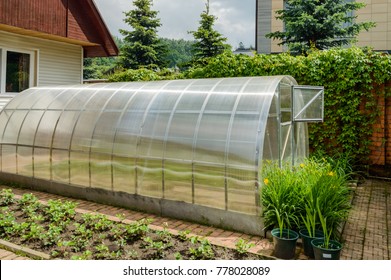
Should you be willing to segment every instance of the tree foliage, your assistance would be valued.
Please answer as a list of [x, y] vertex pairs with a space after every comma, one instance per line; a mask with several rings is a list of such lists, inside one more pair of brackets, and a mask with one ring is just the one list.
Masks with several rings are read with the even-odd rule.
[[[96, 57], [92, 58], [85, 58], [83, 62], [83, 80], [96, 79], [105, 79], [109, 75], [110, 75], [116, 71], [118, 67], [118, 57]], [[122, 39], [115, 37], [113, 39], [118, 47], [121, 48], [123, 44]]]
[[189, 41], [181, 39], [174, 39], [162, 38], [162, 43], [166, 45], [167, 49], [167, 53], [166, 54], [165, 59], [168, 63], [168, 67], [171, 68], [177, 67], [181, 69], [189, 64], [193, 57], [192, 52], [194, 41]]
[[282, 20], [285, 25], [285, 31], [278, 31], [267, 34], [266, 37], [269, 38], [281, 40], [280, 45], [287, 45], [291, 51], [295, 52], [304, 53], [313, 48], [320, 50], [347, 45], [354, 42], [360, 31], [370, 29], [376, 25], [372, 22], [355, 23], [357, 16], [353, 16], [353, 12], [365, 7], [365, 4], [354, 1], [338, 0], [286, 0], [287, 6], [285, 10], [278, 10], [276, 18]]
[[167, 63], [162, 59], [166, 50], [157, 35], [157, 28], [161, 26], [160, 21], [157, 17], [157, 11], [151, 10], [152, 0], [134, 0], [135, 9], [124, 13], [125, 17], [124, 21], [132, 27], [132, 31], [121, 29], [120, 32], [124, 37], [124, 45], [121, 49], [121, 66], [127, 69], [129, 68], [136, 69], [142, 67], [153, 68], [164, 67]]
[[200, 25], [196, 31], [191, 31], [188, 33], [192, 34], [195, 40], [193, 51], [194, 61], [198, 62], [202, 62], [211, 57], [213, 57], [224, 52], [225, 51], [231, 49], [229, 45], [225, 43], [227, 40], [227, 38], [223, 37], [219, 32], [214, 29], [214, 23], [217, 18], [213, 15], [210, 14], [209, 4], [209, 0], [207, 0], [206, 4], [206, 8], [201, 14]]
[[258, 54], [253, 57], [225, 53], [209, 60], [207, 66], [194, 68], [188, 71], [186, 78], [235, 77], [250, 76], [291, 75], [301, 84], [319, 85], [325, 87], [325, 119], [323, 123], [310, 124], [309, 128], [310, 145], [313, 150], [322, 151], [332, 156], [348, 153], [358, 162], [365, 162], [370, 152], [369, 148], [371, 144], [370, 138], [373, 132], [373, 124], [381, 113], [376, 100], [385, 94], [391, 97], [390, 88], [384, 85], [391, 82], [391, 56], [382, 54], [371, 50], [353, 47], [348, 49], [333, 48], [326, 51], [315, 51], [306, 56], [293, 56], [287, 53], [275, 55], [264, 55]]

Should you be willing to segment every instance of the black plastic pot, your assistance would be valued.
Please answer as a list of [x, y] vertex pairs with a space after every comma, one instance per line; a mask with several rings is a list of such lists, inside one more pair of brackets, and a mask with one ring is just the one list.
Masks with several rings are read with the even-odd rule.
[[304, 254], [310, 258], [314, 258], [314, 254], [313, 247], [311, 243], [312, 240], [317, 239], [323, 239], [324, 237], [324, 236], [323, 232], [319, 230], [315, 230], [315, 236], [313, 237], [310, 236], [308, 230], [306, 229], [301, 229], [299, 232], [300, 235], [302, 239]]
[[330, 240], [329, 243], [329, 248], [324, 248], [323, 243], [324, 245], [324, 239], [315, 239], [311, 241], [312, 247], [313, 245], [314, 255], [316, 260], [339, 260], [340, 258], [340, 253], [342, 249], [342, 244], [334, 240]]
[[292, 230], [288, 229], [282, 229], [282, 234], [280, 237], [280, 229], [276, 228], [271, 231], [272, 237], [273, 235], [274, 251], [274, 256], [278, 258], [285, 259], [292, 259], [295, 257], [296, 249], [296, 244], [299, 237], [298, 233]]

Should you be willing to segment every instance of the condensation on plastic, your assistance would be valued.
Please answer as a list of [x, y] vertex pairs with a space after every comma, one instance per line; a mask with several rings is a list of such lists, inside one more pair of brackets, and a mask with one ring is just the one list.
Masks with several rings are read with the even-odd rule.
[[[288, 143], [290, 138], [290, 125], [280, 125], [280, 119], [290, 118], [290, 112], [281, 112], [280, 108], [289, 108], [291, 86], [296, 84], [293, 78], [286, 76], [233, 78], [102, 84], [33, 88], [16, 96], [0, 113], [1, 171], [68, 184], [90, 187], [179, 201], [250, 214], [257, 214], [258, 200], [259, 172], [263, 161], [292, 157], [292, 147], [288, 144], [279, 148], [279, 142]], [[306, 127], [302, 124], [296, 130], [296, 157], [305, 156], [307, 152]]]

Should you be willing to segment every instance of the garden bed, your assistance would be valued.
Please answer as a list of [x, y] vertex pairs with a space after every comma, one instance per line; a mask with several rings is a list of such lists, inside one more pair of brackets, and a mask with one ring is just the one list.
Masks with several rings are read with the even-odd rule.
[[152, 230], [149, 225], [153, 221], [145, 219], [126, 224], [122, 215], [117, 216], [118, 221], [111, 220], [105, 215], [93, 213], [77, 213], [76, 208], [77, 204], [69, 201], [49, 200], [44, 206], [33, 194], [25, 194], [16, 200], [12, 190], [4, 189], [0, 192], [0, 238], [50, 255], [54, 259], [103, 259], [117, 260], [184, 259], [207, 259], [246, 260], [271, 259], [264, 256], [247, 252], [254, 245], [240, 238], [236, 245], [236, 249], [222, 247], [211, 244], [206, 238], [202, 238], [187, 231], [179, 232], [176, 236], [166, 229]]

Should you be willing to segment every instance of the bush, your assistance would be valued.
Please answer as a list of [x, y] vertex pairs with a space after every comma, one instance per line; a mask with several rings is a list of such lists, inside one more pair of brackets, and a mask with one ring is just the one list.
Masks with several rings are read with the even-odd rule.
[[123, 71], [117, 72], [112, 75], [108, 78], [109, 82], [115, 82], [136, 81], [151, 81], [158, 80], [162, 79], [160, 77], [155, 71], [146, 69], [139, 69], [137, 70], [129, 69]]

